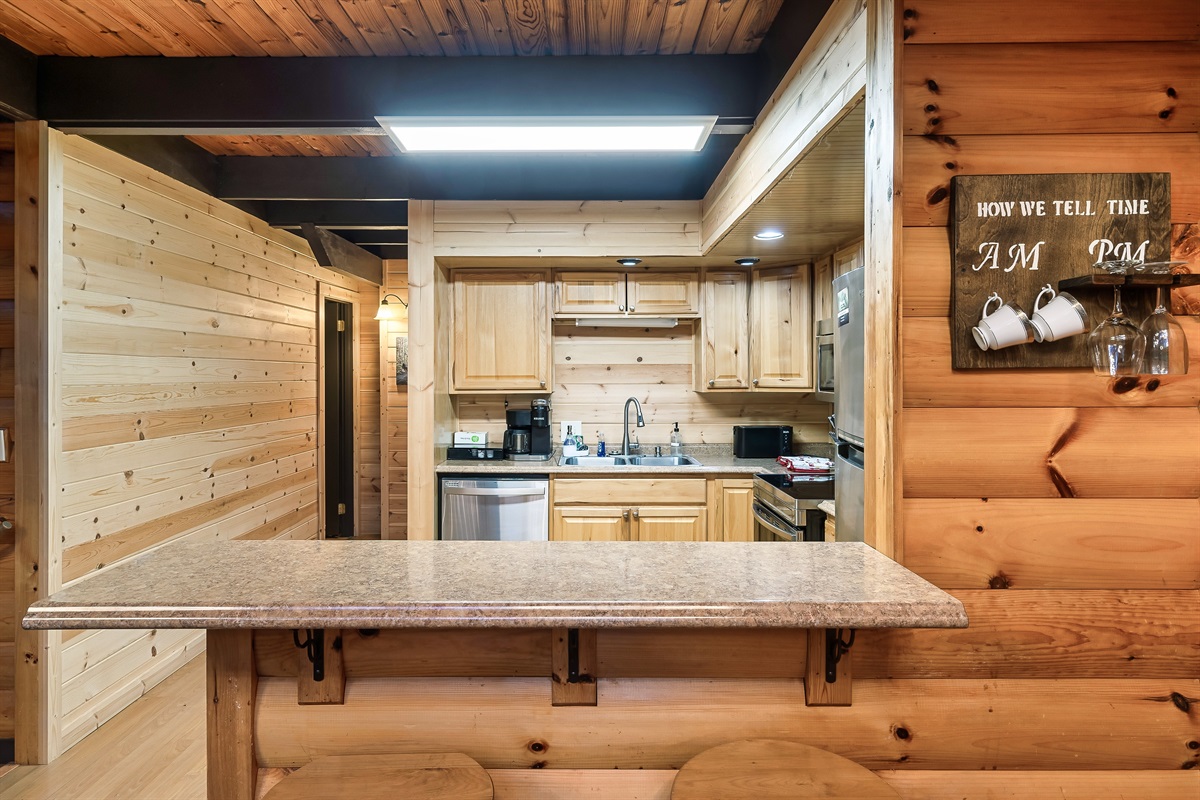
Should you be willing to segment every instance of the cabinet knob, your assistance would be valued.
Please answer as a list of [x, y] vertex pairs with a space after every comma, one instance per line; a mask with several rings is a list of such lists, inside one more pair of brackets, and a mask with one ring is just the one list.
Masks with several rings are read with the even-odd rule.
[[634, 520], [635, 519], [639, 519], [639, 510], [634, 508], [632, 512]]
[[715, 386], [715, 380], [710, 379], [708, 382], [708, 386], [712, 387]]
[[626, 509], [622, 511], [622, 518], [625, 522], [629, 520], [629, 511], [630, 510]]
[[618, 306], [618, 310], [623, 312], [625, 311], [625, 307], [623, 304]]
[[629, 308], [629, 312], [631, 313], [635, 312], [636, 308], [636, 307], [631, 305]]
[[752, 382], [753, 385], [756, 386], [759, 384], [759, 379], [753, 379]]
[[540, 381], [540, 385], [543, 389], [546, 385], [546, 381], [545, 380], [542, 380]]

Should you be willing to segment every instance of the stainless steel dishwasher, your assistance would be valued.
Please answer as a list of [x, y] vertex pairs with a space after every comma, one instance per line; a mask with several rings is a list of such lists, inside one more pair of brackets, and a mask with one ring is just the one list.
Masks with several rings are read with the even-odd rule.
[[445, 540], [461, 540], [548, 541], [549, 513], [549, 481], [547, 476], [507, 476], [445, 475], [440, 478], [439, 538]]

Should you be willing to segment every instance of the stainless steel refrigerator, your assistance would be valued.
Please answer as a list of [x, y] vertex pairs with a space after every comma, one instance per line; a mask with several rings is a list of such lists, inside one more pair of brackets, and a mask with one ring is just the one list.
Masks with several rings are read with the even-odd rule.
[[834, 416], [836, 535], [837, 541], [864, 541], [864, 511], [865, 361], [864, 357], [865, 333], [865, 268], [857, 268], [835, 279], [833, 284], [835, 317], [834, 340]]

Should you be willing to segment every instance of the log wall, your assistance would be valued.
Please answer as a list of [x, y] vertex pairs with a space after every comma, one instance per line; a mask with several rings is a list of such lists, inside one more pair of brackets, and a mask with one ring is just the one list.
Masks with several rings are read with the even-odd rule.
[[[61, 214], [61, 304], [50, 316], [62, 346], [50, 355], [62, 364], [51, 413], [61, 421], [61, 449], [50, 454], [53, 463], [49, 528], [63, 554], [55, 577], [65, 584], [81, 580], [139, 553], [171, 542], [234, 539], [307, 539], [319, 536], [318, 445], [319, 298], [326, 296], [353, 303], [358, 349], [356, 435], [359, 482], [356, 535], [380, 535], [379, 336], [373, 318], [378, 288], [317, 265], [306, 242], [84, 139], [50, 132], [48, 147], [61, 154], [61, 177], [51, 176]], [[70, 747], [203, 649], [203, 631], [89, 631], [63, 633], [61, 647], [49, 648], [51, 690], [60, 709], [51, 729], [59, 749]]]
[[[899, 436], [897, 555], [902, 563], [964, 601], [971, 623], [966, 632], [900, 631], [867, 637], [855, 658], [881, 665], [915, 692], [946, 698], [962, 681], [985, 681], [959, 697], [958, 724], [967, 729], [1001, 711], [994, 701], [1003, 694], [1022, 704], [1051, 692], [1039, 711], [1012, 718], [1004, 748], [1011, 785], [1042, 796], [1100, 791], [1023, 770], [1164, 770], [1137, 773], [1141, 796], [1182, 796], [1199, 791], [1197, 780], [1177, 785], [1178, 770], [1197, 766], [1200, 721], [1193, 698], [1200, 666], [1200, 318], [1181, 319], [1192, 344], [1189, 375], [1115, 382], [1082, 370], [950, 370], [948, 183], [955, 174], [1170, 171], [1177, 252], [1200, 273], [1197, 249], [1184, 233], [1200, 219], [1200, 7], [1177, 0], [1090, 3], [1086, 15], [1068, 5], [1019, 0], [1002, 8], [944, 0], [896, 0], [900, 52], [895, 84], [902, 149], [898, 156], [900, 233]], [[1161, 724], [1111, 725], [1111, 701], [1144, 683], [1157, 687], [1143, 696], [1169, 698]], [[941, 780], [958, 796], [1026, 796], [1018, 792], [986, 795], [973, 774], [946, 773]], [[937, 757], [926, 768], [987, 769], [983, 753], [963, 761]], [[1122, 755], [1111, 761], [1093, 758], [1104, 741], [1121, 741]], [[1151, 744], [1158, 731], [1180, 723], [1178, 743]], [[1071, 737], [1066, 728], [1078, 721], [1092, 724], [1091, 741]], [[1129, 775], [1108, 775], [1106, 785], [1134, 784]], [[911, 742], [921, 738], [919, 726], [909, 725]]]
[[[2, 124], [0, 128], [0, 428], [6, 428], [11, 436], [14, 425], [14, 273], [14, 130], [12, 124]], [[0, 739], [12, 738], [14, 733], [14, 709], [13, 700], [15, 655], [14, 574], [14, 530], [0, 528]], [[0, 462], [0, 517], [10, 520], [15, 519], [15, 454], [6, 462]]]

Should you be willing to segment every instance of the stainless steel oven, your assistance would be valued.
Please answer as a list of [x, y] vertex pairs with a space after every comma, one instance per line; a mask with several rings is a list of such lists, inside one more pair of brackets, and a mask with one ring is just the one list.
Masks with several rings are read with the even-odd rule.
[[826, 514], [817, 508], [818, 504], [833, 497], [834, 481], [828, 477], [789, 476], [782, 474], [760, 474], [755, 476], [753, 507], [756, 541], [825, 541], [824, 533]]
[[815, 335], [816, 385], [815, 397], [831, 403], [834, 399], [835, 376], [834, 363], [834, 341], [835, 321], [832, 317], [818, 322]]

